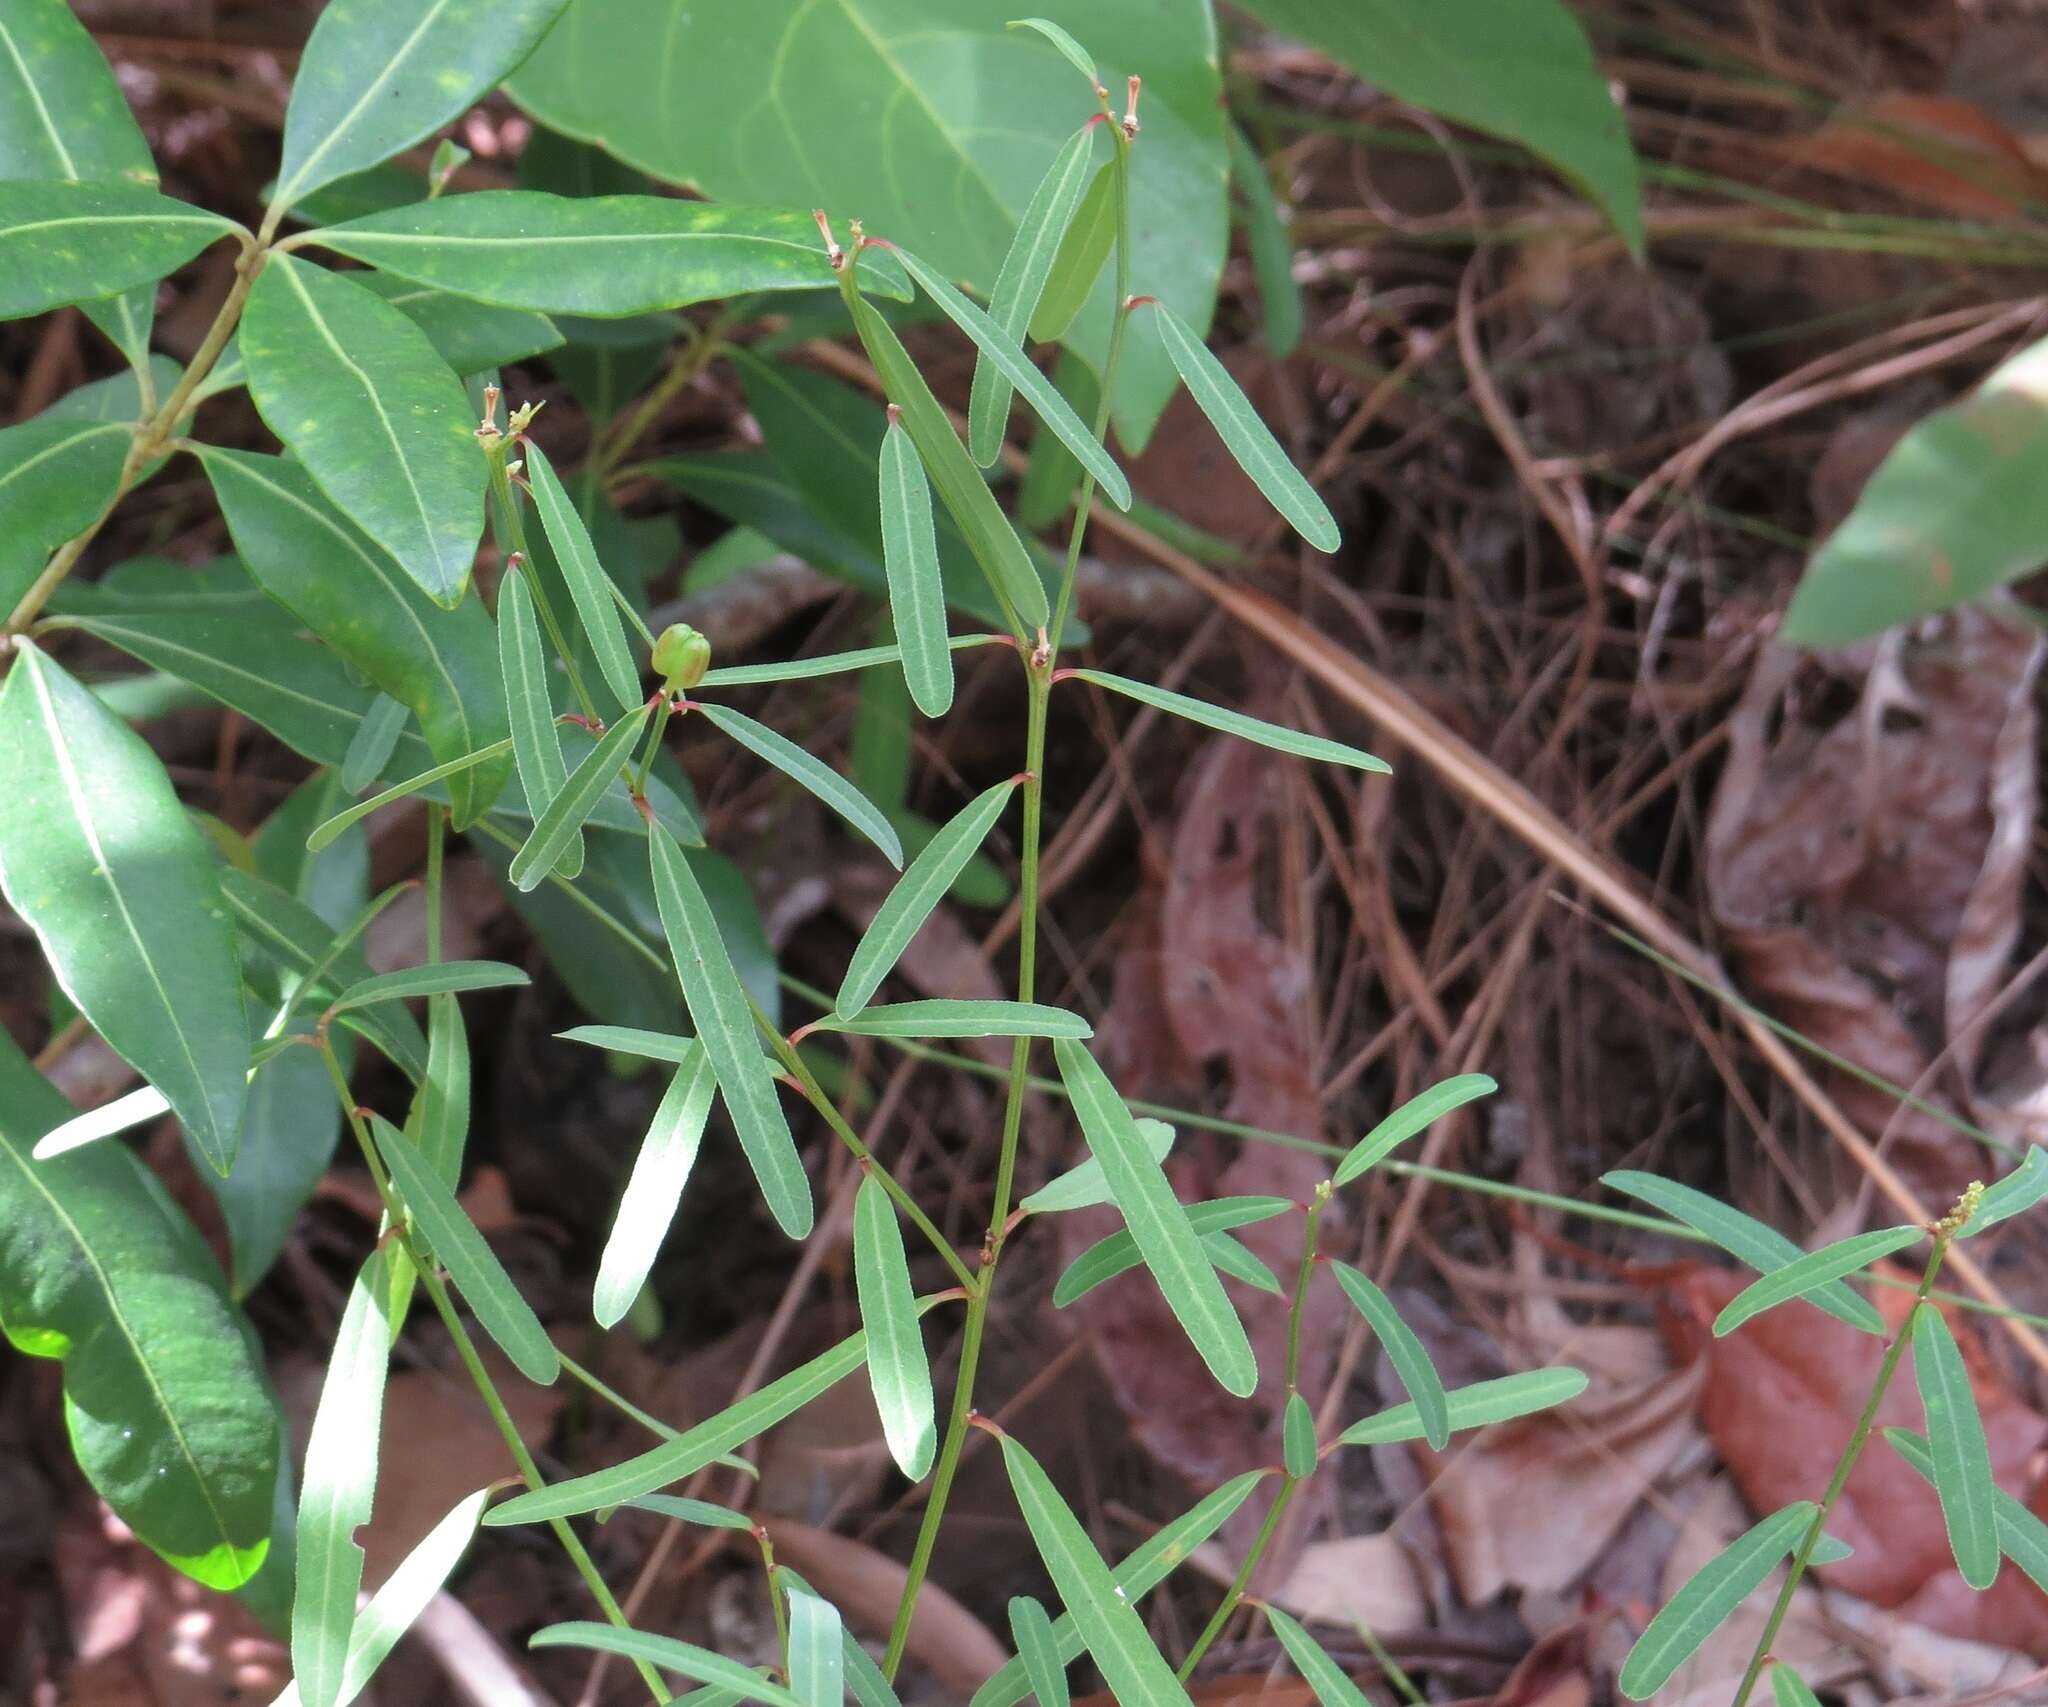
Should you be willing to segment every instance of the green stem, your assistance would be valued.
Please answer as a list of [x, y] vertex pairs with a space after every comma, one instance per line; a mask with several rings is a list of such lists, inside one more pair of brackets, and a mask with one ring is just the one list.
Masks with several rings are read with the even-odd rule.
[[757, 1525], [754, 1534], [761, 1554], [771, 1612], [776, 1630], [783, 1678], [789, 1679], [791, 1675], [790, 1635], [786, 1596], [779, 1581], [772, 1542], [765, 1528]]
[[532, 571], [519, 496], [507, 470], [510, 440], [503, 436], [486, 444], [494, 535], [501, 557], [509, 563], [515, 556], [551, 646], [561, 661], [584, 716], [594, 724], [600, 721], [595, 702], [584, 683], [573, 651], [540, 577]]
[[1912, 1305], [1892, 1339], [1869, 1396], [1837, 1464], [1822, 1501], [1794, 1557], [1772, 1612], [1767, 1620], [1730, 1707], [1745, 1707], [1771, 1656], [1771, 1648], [1788, 1613], [1797, 1588], [1822, 1537], [1827, 1523], [1873, 1430], [1878, 1411], [1901, 1362], [1915, 1313], [1928, 1299], [1947, 1252], [1951, 1231], [1939, 1231]]
[[636, 766], [632, 780], [632, 793], [636, 799], [644, 797], [648, 777], [672, 713], [672, 701], [665, 687], [654, 716], [650, 721], [648, 736]]

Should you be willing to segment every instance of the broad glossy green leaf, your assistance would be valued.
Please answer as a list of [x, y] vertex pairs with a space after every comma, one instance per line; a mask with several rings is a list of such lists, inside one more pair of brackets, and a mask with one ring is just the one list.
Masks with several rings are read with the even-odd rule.
[[1097, 169], [1081, 199], [1059, 246], [1029, 327], [1032, 337], [1045, 342], [1063, 338], [1094, 291], [1117, 239], [1115, 163], [1106, 161]]
[[[1161, 1528], [1116, 1566], [1113, 1575], [1114, 1587], [1134, 1604], [1174, 1570], [1235, 1513], [1270, 1471], [1260, 1470], [1243, 1474], [1213, 1491], [1189, 1511]], [[1012, 1707], [1030, 1694], [1033, 1687], [1022, 1657], [1011, 1660], [977, 1690], [969, 1707]], [[1063, 1665], [1082, 1652], [1082, 1640], [1070, 1614], [1062, 1614], [1052, 1625], [1054, 1649]]]
[[1157, 1707], [1189, 1702], [1188, 1696], [1073, 1513], [1036, 1460], [1012, 1435], [1001, 1439], [1006, 1470], [1033, 1541], [1086, 1647], [1115, 1699]]
[[[419, 202], [319, 231], [317, 243], [409, 280], [503, 307], [597, 318], [620, 318], [761, 291], [838, 287], [810, 214], [797, 209], [736, 206], [639, 194], [571, 198], [529, 190], [499, 190]], [[868, 250], [858, 264], [864, 289], [908, 301], [909, 283], [887, 253]]]
[[982, 359], [987, 361], [1026, 398], [1037, 415], [1097, 481], [1103, 493], [1121, 509], [1129, 509], [1131, 497], [1128, 481], [1106, 450], [1068, 404], [1006, 334], [937, 269], [907, 250], [897, 251], [901, 260], [930, 300], [974, 342]]
[[437, 603], [453, 607], [467, 586], [484, 515], [485, 461], [461, 384], [414, 321], [357, 282], [291, 256], [273, 254], [250, 293], [238, 336], [251, 394], [266, 423], [298, 457], [324, 493]]
[[1803, 1678], [1784, 1661], [1778, 1660], [1773, 1663], [1769, 1674], [1777, 1707], [1822, 1707], [1819, 1699]]
[[1018, 1657], [1039, 1707], [1069, 1707], [1070, 1697], [1066, 1675], [1066, 1661], [1059, 1651], [1052, 1621], [1040, 1602], [1031, 1596], [1017, 1596], [1008, 1602], [1009, 1622]]
[[673, 1219], [699, 1150], [712, 1105], [715, 1081], [707, 1055], [690, 1039], [684, 1059], [671, 1078], [641, 1144], [600, 1260], [593, 1290], [593, 1316], [600, 1326], [609, 1328], [625, 1317], [643, 1288]]
[[1332, 1175], [1332, 1184], [1340, 1188], [1364, 1174], [1398, 1146], [1456, 1108], [1497, 1089], [1496, 1081], [1486, 1074], [1461, 1074], [1427, 1089], [1385, 1117], [1346, 1154]]
[[375, 975], [347, 987], [329, 1009], [336, 1014], [392, 1000], [530, 984], [530, 979], [522, 969], [501, 962], [469, 960], [431, 963]]
[[1289, 1393], [1283, 1414], [1283, 1452], [1284, 1466], [1288, 1474], [1298, 1479], [1312, 1475], [1318, 1461], [1318, 1455], [1314, 1414], [1303, 1396], [1296, 1391]]
[[[360, 1694], [391, 1651], [444, 1586], [470, 1545], [491, 1490], [485, 1487], [465, 1498], [410, 1551], [357, 1615], [349, 1642], [339, 1700], [346, 1703]], [[292, 1682], [278, 1696], [270, 1707], [303, 1707], [297, 1685]]]
[[845, 1707], [844, 1629], [838, 1611], [815, 1594], [793, 1590], [787, 1596], [789, 1623], [789, 1677], [792, 1692], [807, 1707]]
[[1796, 1547], [1818, 1510], [1811, 1502], [1798, 1502], [1765, 1517], [1694, 1574], [1659, 1611], [1632, 1648], [1618, 1678], [1621, 1693], [1632, 1700], [1649, 1700]]
[[584, 634], [620, 709], [631, 709], [643, 701], [639, 670], [630, 654], [620, 615], [611, 595], [610, 581], [599, 564], [588, 530], [542, 448], [529, 438], [525, 446], [526, 471], [544, 529], [568, 587]]
[[725, 1105], [772, 1214], [787, 1236], [800, 1239], [810, 1232], [814, 1216], [810, 1186], [777, 1094], [775, 1080], [759, 1043], [748, 1000], [700, 882], [674, 841], [659, 829], [649, 836], [654, 891], [692, 1022], [710, 1060]]
[[305, 45], [286, 114], [282, 161], [271, 205], [284, 209], [337, 178], [378, 165], [462, 113], [527, 58], [563, 9], [563, 0], [329, 0]]
[[1777, 632], [1786, 644], [1811, 647], [1847, 645], [1905, 621], [1976, 600], [2048, 562], [2048, 337], [2010, 357], [1965, 398], [1927, 415], [1899, 440], [1865, 484], [1855, 506], [1811, 557]]
[[1367, 1697], [1299, 1622], [1282, 1610], [1268, 1603], [1261, 1609], [1295, 1667], [1312, 1688], [1321, 1707], [1370, 1707]]
[[292, 1612], [291, 1651], [296, 1684], [305, 1707], [334, 1707], [342, 1700], [365, 1557], [355, 1538], [355, 1529], [369, 1521], [376, 1489], [386, 1376], [394, 1334], [389, 1312], [388, 1258], [379, 1250], [357, 1276], [343, 1312], [309, 1434], [298, 1509], [296, 1586]]
[[[550, 684], [552, 678], [525, 572], [512, 572], [502, 583], [497, 614], [500, 665], [519, 778], [528, 803], [542, 813], [561, 791], [567, 776]], [[574, 879], [583, 869], [585, 853], [581, 829], [577, 830], [553, 869], [566, 879]]]
[[1256, 1359], [1242, 1325], [1208, 1259], [1186, 1209], [1177, 1200], [1159, 1163], [1151, 1157], [1125, 1104], [1083, 1043], [1059, 1038], [1053, 1045], [1059, 1072], [1092, 1154], [1100, 1161], [1114, 1201], [1168, 1305], [1213, 1374], [1229, 1393], [1247, 1397], [1257, 1385]]
[[[1800, 1247], [1782, 1234], [1727, 1204], [1683, 1185], [1645, 1172], [1618, 1169], [1602, 1176], [1602, 1183], [1667, 1213], [1761, 1273], [1770, 1273], [1803, 1256]], [[1842, 1283], [1814, 1293], [1808, 1301], [1848, 1325], [1881, 1336], [1889, 1332], [1883, 1318], [1871, 1304]]]
[[[451, 610], [440, 607], [407, 576], [397, 562], [333, 506], [300, 466], [287, 459], [206, 446], [199, 452], [239, 551], [258, 583], [380, 689], [411, 709], [435, 761], [446, 764], [510, 737], [492, 624], [474, 594]], [[510, 753], [451, 780], [455, 828], [465, 828], [495, 801], [511, 769]], [[401, 740], [397, 763], [410, 763], [408, 744]], [[269, 686], [270, 695], [291, 689], [290, 679]]]
[[541, 1385], [551, 1384], [560, 1374], [560, 1359], [546, 1331], [456, 1199], [453, 1189], [430, 1167], [413, 1141], [374, 1113], [369, 1118], [379, 1152], [390, 1171], [411, 1220], [462, 1293], [481, 1326], [523, 1375]]
[[814, 1029], [872, 1036], [922, 1038], [994, 1037], [1085, 1038], [1093, 1034], [1092, 1026], [1077, 1013], [1044, 1004], [982, 999], [930, 999], [866, 1007], [854, 1019], [842, 1020], [833, 1014], [815, 1023]]
[[1934, 1480], [1952, 1550], [1964, 1581], [1979, 1591], [1990, 1588], [1999, 1571], [1999, 1529], [1995, 1512], [1997, 1491], [1984, 1430], [1962, 1354], [1938, 1307], [1923, 1301], [1915, 1311], [1910, 1330], [1915, 1377], [1925, 1414]]
[[1303, 330], [1304, 306], [1302, 292], [1292, 273], [1293, 251], [1286, 219], [1264, 164], [1239, 125], [1232, 123], [1227, 132], [1232, 180], [1242, 197], [1243, 221], [1260, 298], [1264, 336], [1268, 351], [1276, 360], [1285, 360], [1298, 347]]
[[619, 717], [569, 774], [562, 788], [537, 817], [531, 835], [511, 861], [510, 879], [521, 891], [531, 891], [553, 870], [603, 797], [620, 783], [621, 768], [628, 764], [650, 714], [644, 704]]
[[1987, 1189], [1970, 1219], [1958, 1236], [1969, 1237], [2033, 1207], [2048, 1195], [2048, 1151], [2031, 1144], [2019, 1165]]
[[609, 1653], [647, 1663], [666, 1671], [730, 1690], [740, 1700], [764, 1703], [769, 1707], [811, 1707], [811, 1703], [734, 1660], [675, 1638], [622, 1629], [609, 1624], [573, 1621], [545, 1627], [534, 1634], [527, 1645], [534, 1649], [572, 1647]]
[[951, 706], [954, 689], [951, 653], [947, 643], [945, 603], [930, 490], [923, 466], [907, 432], [893, 419], [885, 432], [879, 460], [879, 493], [884, 559], [889, 581], [889, 608], [897, 632], [905, 680], [912, 698], [926, 716], [942, 716]]
[[[1994, 1491], [1993, 1503], [2000, 1549], [2043, 1592], [2048, 1594], [2048, 1526], [2027, 1506], [2000, 1487]], [[1930, 1486], [1934, 1485], [1934, 1460], [1926, 1439], [1912, 1431], [1896, 1427], [1883, 1430], [1887, 1441]]]
[[983, 477], [895, 332], [863, 298], [855, 297], [852, 304], [855, 329], [906, 429], [926, 472], [996, 594], [1009, 605], [1029, 630], [1049, 621], [1050, 607], [1042, 581], [1013, 525], [998, 506]]
[[[1084, 125], [1060, 150], [1024, 212], [989, 299], [989, 320], [1014, 345], [1022, 342], [1088, 180], [1095, 125]], [[975, 460], [984, 467], [994, 465], [1002, 447], [1013, 387], [986, 357], [977, 360], [970, 400], [970, 447]]]
[[345, 752], [339, 774], [343, 791], [351, 795], [358, 794], [379, 777], [390, 763], [410, 713], [406, 705], [380, 692], [355, 731]]
[[803, 787], [876, 845], [895, 867], [902, 868], [901, 842], [885, 815], [839, 773], [774, 730], [730, 708], [714, 704], [702, 704], [697, 709], [722, 732]]
[[1160, 336], [1179, 375], [1233, 457], [1269, 501], [1308, 543], [1324, 553], [1334, 552], [1341, 541], [1340, 530], [1315, 489], [1295, 465], [1222, 364], [1205, 346], [1198, 333], [1163, 304], [1151, 304]]
[[843, 1022], [859, 1015], [1000, 816], [1017, 782], [1012, 779], [990, 787], [954, 816], [912, 861], [883, 902], [855, 950], [835, 1002], [835, 1013]]
[[1189, 721], [1295, 756], [1347, 766], [1378, 774], [1391, 774], [1391, 768], [1382, 760], [1346, 744], [1292, 730], [1143, 682], [1091, 669], [1075, 669], [1067, 673], [1105, 689], [1152, 706]]
[[1447, 1445], [1451, 1427], [1446, 1393], [1421, 1341], [1405, 1323], [1384, 1291], [1354, 1266], [1335, 1260], [1330, 1265], [1339, 1285], [1378, 1337], [1417, 1410], [1427, 1443], [1439, 1452]]
[[933, 1389], [905, 1247], [895, 1208], [880, 1180], [866, 1173], [856, 1194], [853, 1241], [854, 1268], [860, 1316], [868, 1341], [867, 1368], [886, 1442], [897, 1465], [912, 1482], [921, 1482], [931, 1469], [937, 1446]]
[[1092, 56], [1067, 30], [1043, 16], [1009, 20], [1006, 27], [1012, 30], [1031, 30], [1041, 35], [1097, 89], [1101, 89], [1101, 80]]
[[7, 517], [8, 539], [0, 548], [0, 600], [11, 609], [43, 566], [49, 552], [93, 523], [113, 497], [132, 437], [132, 427], [123, 423], [51, 418], [47, 415], [0, 430], [0, 513]]
[[[1446, 1395], [1447, 1416], [1451, 1431], [1482, 1427], [1542, 1411], [1567, 1402], [1584, 1392], [1589, 1382], [1584, 1372], [1569, 1368], [1546, 1368], [1487, 1380], [1449, 1391]], [[1425, 1437], [1418, 1407], [1411, 1401], [1372, 1415], [1350, 1426], [1339, 1437], [1339, 1444], [1346, 1446], [1388, 1444]]]
[[63, 1360], [65, 1418], [73, 1452], [92, 1486], [143, 1541], [188, 1574], [213, 1587], [233, 1590], [255, 1575], [267, 1552], [278, 1463], [278, 1433], [257, 1354], [195, 1229], [125, 1146], [102, 1144], [48, 1163], [30, 1162], [36, 1139], [75, 1113], [0, 1028], [0, 1328], [22, 1354]]
[[0, 182], [0, 319], [19, 318], [69, 304], [110, 297], [161, 278], [221, 238], [240, 229], [234, 222], [136, 184], [115, 181], [71, 182], [45, 180]]
[[[864, 218], [869, 233], [908, 245], [955, 277], [988, 289], [1045, 167], [1096, 103], [1069, 65], [1029, 32], [1004, 27], [1015, 13], [1008, 0], [957, 0], [936, 12], [922, 0], [847, 0], [803, 11], [681, 8], [666, 0], [574, 0], [562, 22], [512, 82], [514, 97], [554, 128], [589, 139], [656, 176], [698, 185], [713, 201], [827, 208], [843, 242], [847, 217]], [[1133, 10], [1062, 0], [1046, 16], [1082, 38], [1116, 81], [1129, 71], [1144, 76], [1143, 136], [1133, 155], [1134, 276], [1205, 326], [1227, 244], [1222, 109], [1216, 29], [1209, 8], [1195, 0], [1161, 0]], [[1125, 348], [1117, 427], [1125, 444], [1139, 450], [1172, 384], [1155, 348]], [[1104, 285], [1070, 336], [1098, 368], [1107, 352], [1112, 303]], [[819, 146], [815, 115], [834, 114], [829, 145]]]
[[0, 690], [0, 800], [0, 889], [37, 936], [62, 989], [104, 1039], [161, 1091], [214, 1170], [225, 1175], [233, 1163], [246, 1099], [250, 1054], [239, 965], [212, 861], [154, 752], [71, 676], [23, 637]]
[[492, 1510], [484, 1520], [489, 1527], [546, 1521], [616, 1506], [687, 1477], [790, 1416], [860, 1368], [866, 1354], [865, 1334], [856, 1333], [820, 1355], [682, 1434], [618, 1465], [517, 1496]]
[[485, 372], [561, 348], [565, 340], [562, 333], [545, 315], [485, 304], [461, 295], [426, 287], [383, 272], [359, 272], [350, 276], [413, 320], [449, 367], [460, 376]]
[[[1140, 1265], [1143, 1259], [1133, 1234], [1126, 1228], [1103, 1238], [1076, 1257], [1060, 1275], [1052, 1299], [1056, 1308], [1067, 1307], [1105, 1282]], [[1210, 1243], [1228, 1229], [1265, 1221], [1296, 1207], [1292, 1200], [1269, 1196], [1245, 1196], [1216, 1199], [1189, 1205], [1185, 1213], [1213, 1267], [1218, 1247]]]
[[[1031, 1213], [1066, 1212], [1110, 1202], [1110, 1195], [1099, 1161], [1089, 1156], [1021, 1200], [1019, 1207]], [[1139, 1116], [1135, 1122], [1141, 1140], [1154, 1160], [1163, 1162], [1175, 1139], [1175, 1129], [1163, 1121]]]
[[1390, 94], [1455, 121], [1522, 144], [1547, 160], [1600, 207], [1635, 254], [1644, 244], [1638, 168], [1625, 125], [1580, 24], [1561, 0], [1534, 0], [1504, 8], [1488, 0], [1436, 0], [1424, 7], [1407, 0], [1249, 0], [1245, 9], [1272, 28], [1320, 50]]
[[1716, 1338], [1731, 1332], [1757, 1315], [1856, 1273], [1885, 1256], [1914, 1243], [1926, 1235], [1921, 1228], [1911, 1226], [1871, 1231], [1822, 1247], [1768, 1273], [1732, 1298], [1712, 1323]]

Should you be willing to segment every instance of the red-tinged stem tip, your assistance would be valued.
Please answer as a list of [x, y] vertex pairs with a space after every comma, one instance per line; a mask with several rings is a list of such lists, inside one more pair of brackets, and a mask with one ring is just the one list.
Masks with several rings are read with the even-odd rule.
[[1135, 74], [1127, 78], [1127, 105], [1122, 127], [1127, 140], [1133, 140], [1139, 131], [1138, 106], [1142, 79]]
[[631, 798], [634, 806], [651, 829], [656, 825], [656, 818], [649, 802], [644, 793], [634, 793]]
[[1125, 306], [1127, 312], [1142, 306], [1157, 304], [1157, 298], [1151, 295], [1132, 295], [1126, 299]]
[[818, 1022], [809, 1022], [790, 1033], [786, 1039], [788, 1045], [793, 1051], [816, 1029]]
[[889, 426], [896, 426], [900, 421], [901, 413], [900, 406], [890, 402], [886, 407], [886, 415]]
[[845, 253], [834, 237], [824, 209], [813, 209], [812, 215], [824, 241], [829, 263], [835, 272], [844, 267]]
[[970, 1410], [965, 1419], [968, 1426], [979, 1429], [999, 1440], [1005, 1438], [1005, 1431], [992, 1419], [974, 1410]]
[[[1090, 116], [1085, 122], [1084, 129], [1092, 128], [1094, 125], [1109, 122], [1109, 115], [1101, 111]], [[1108, 91], [1098, 83], [1096, 87], [1096, 93], [1105, 100], [1108, 95]]]

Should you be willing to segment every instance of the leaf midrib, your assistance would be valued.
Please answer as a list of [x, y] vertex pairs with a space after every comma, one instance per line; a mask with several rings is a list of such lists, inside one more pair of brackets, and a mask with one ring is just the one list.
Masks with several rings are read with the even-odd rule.
[[288, 207], [295, 198], [303, 193], [303, 185], [318, 164], [347, 134], [373, 99], [405, 63], [419, 41], [439, 19], [451, 0], [434, 0], [426, 14], [340, 121], [335, 124], [301, 163], [289, 186], [280, 189], [274, 197], [276, 206]]

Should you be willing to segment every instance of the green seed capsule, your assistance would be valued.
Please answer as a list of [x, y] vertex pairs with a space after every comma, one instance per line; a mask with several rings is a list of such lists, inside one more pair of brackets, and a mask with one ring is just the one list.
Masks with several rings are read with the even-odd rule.
[[655, 643], [651, 657], [652, 667], [669, 691], [685, 691], [699, 684], [709, 669], [712, 654], [709, 639], [689, 624], [673, 624], [664, 630]]

